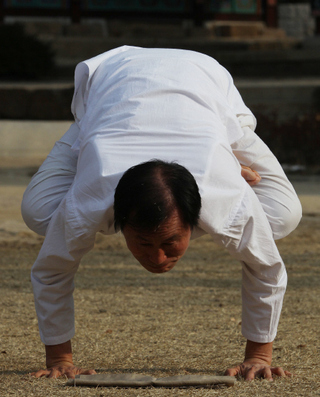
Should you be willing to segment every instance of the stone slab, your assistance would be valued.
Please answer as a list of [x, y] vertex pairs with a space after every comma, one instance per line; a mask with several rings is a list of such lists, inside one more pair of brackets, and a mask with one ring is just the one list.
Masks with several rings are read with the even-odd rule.
[[227, 376], [196, 375], [179, 375], [170, 377], [158, 378], [137, 374], [100, 374], [96, 375], [77, 375], [75, 379], [71, 379], [65, 384], [68, 386], [73, 386], [116, 387], [192, 387], [207, 387], [219, 384], [223, 384], [229, 386], [233, 386], [236, 381], [235, 377]]

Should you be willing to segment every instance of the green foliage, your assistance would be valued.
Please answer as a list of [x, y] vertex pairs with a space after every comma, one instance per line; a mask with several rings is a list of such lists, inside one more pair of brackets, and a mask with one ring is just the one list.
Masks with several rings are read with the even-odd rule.
[[13, 25], [0, 25], [0, 79], [20, 80], [23, 79], [37, 79], [44, 76], [52, 70], [54, 66], [53, 53], [49, 45], [41, 42], [36, 38], [25, 33], [23, 27], [17, 23]]

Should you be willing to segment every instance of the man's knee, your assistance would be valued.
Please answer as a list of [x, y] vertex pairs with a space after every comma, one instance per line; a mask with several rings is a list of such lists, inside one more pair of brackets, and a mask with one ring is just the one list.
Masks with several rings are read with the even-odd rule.
[[273, 218], [271, 225], [273, 232], [274, 238], [275, 240], [283, 238], [290, 234], [294, 230], [295, 230], [299, 223], [301, 219], [302, 215], [302, 209], [301, 204], [297, 196], [290, 201], [289, 205], [283, 206], [279, 207], [277, 216]]
[[38, 234], [44, 236], [48, 225], [50, 220], [50, 217], [47, 211], [43, 211], [44, 208], [39, 205], [40, 204], [33, 195], [30, 194], [27, 189], [24, 195], [21, 205], [21, 211], [22, 217], [27, 226], [33, 231]]

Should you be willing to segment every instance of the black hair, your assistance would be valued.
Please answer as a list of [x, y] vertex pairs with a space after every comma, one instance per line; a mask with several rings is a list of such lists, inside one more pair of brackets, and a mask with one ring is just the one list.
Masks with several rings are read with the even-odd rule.
[[191, 173], [184, 167], [174, 162], [167, 162], [155, 159], [137, 165], [130, 168], [124, 173], [116, 188], [114, 198], [114, 212], [115, 230], [123, 230], [126, 224], [139, 229], [154, 231], [160, 226], [160, 224], [172, 214], [174, 210], [178, 210], [180, 216], [182, 221], [186, 226], [195, 227], [198, 222], [201, 205], [201, 199], [196, 181]]

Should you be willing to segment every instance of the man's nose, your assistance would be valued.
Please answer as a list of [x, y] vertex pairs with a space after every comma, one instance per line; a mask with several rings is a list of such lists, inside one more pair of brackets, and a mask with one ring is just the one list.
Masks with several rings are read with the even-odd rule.
[[150, 252], [149, 256], [149, 260], [154, 264], [159, 265], [164, 262], [167, 258], [166, 254], [165, 254], [164, 250], [160, 249], [157, 249]]

